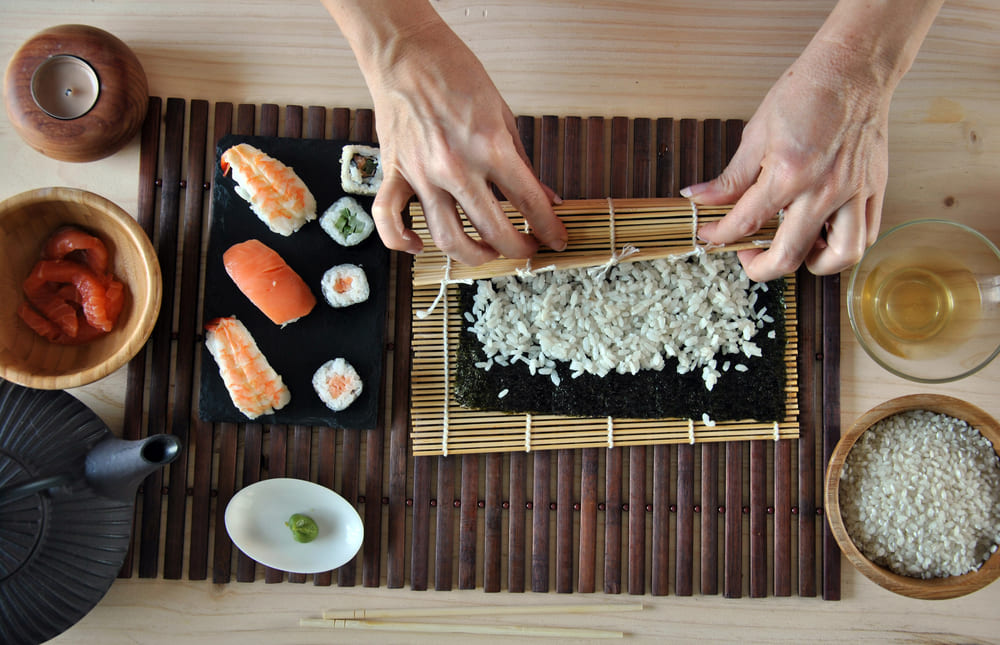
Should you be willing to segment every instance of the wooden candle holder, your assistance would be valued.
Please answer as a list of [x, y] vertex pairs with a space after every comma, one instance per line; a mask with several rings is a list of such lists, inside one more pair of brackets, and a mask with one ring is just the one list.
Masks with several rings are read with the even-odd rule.
[[[36, 34], [17, 51], [8, 65], [4, 82], [5, 104], [11, 123], [26, 143], [46, 156], [63, 161], [78, 162], [92, 161], [109, 156], [124, 147], [137, 133], [145, 116], [148, 99], [148, 86], [146, 76], [138, 59], [125, 43], [110, 33], [94, 27], [73, 24], [52, 27]], [[32, 77], [41, 64], [54, 55], [72, 55], [87, 62], [97, 73], [99, 81], [99, 95], [93, 107], [79, 118], [61, 119], [50, 115], [37, 104], [32, 94]]]

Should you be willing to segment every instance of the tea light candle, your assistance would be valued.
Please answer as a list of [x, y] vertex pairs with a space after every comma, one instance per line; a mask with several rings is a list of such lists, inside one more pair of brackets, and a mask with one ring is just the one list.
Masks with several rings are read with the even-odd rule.
[[50, 56], [34, 71], [31, 81], [31, 94], [35, 104], [47, 114], [55, 118], [69, 120], [81, 117], [91, 110], [98, 100], [100, 92], [99, 78], [93, 67], [86, 61], [76, 56], [65, 54]]

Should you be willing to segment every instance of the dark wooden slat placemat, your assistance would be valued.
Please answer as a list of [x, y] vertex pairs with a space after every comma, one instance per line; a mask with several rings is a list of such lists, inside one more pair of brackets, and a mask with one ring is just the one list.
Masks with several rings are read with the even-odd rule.
[[[154, 241], [164, 272], [164, 306], [148, 347], [128, 366], [124, 434], [131, 438], [166, 430], [180, 436], [186, 447], [185, 456], [143, 484], [133, 546], [120, 575], [250, 582], [262, 574], [265, 582], [446, 590], [480, 588], [487, 592], [511, 591], [748, 596], [840, 597], [840, 554], [827, 532], [818, 503], [822, 471], [839, 433], [839, 279], [798, 274], [800, 439], [793, 440], [555, 450], [551, 452], [412, 457], [408, 448], [411, 332], [411, 257], [393, 253], [394, 277], [382, 383], [385, 405], [375, 427], [344, 430], [316, 427], [202, 422], [198, 420], [196, 396], [201, 337], [199, 305], [215, 143], [228, 133], [293, 137], [373, 140], [373, 112], [313, 106], [239, 105], [152, 98], [141, 138], [138, 220]], [[565, 198], [674, 196], [679, 187], [716, 175], [731, 157], [742, 135], [742, 120], [518, 117], [518, 132], [541, 177]], [[261, 479], [284, 476], [313, 480], [334, 489], [360, 510], [367, 531], [360, 554], [336, 571], [304, 576], [263, 568], [233, 548], [222, 523], [225, 506], [238, 489]]]

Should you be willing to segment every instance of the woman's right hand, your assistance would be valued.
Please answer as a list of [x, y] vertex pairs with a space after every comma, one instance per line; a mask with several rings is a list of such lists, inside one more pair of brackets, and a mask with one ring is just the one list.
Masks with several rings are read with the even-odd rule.
[[[445, 254], [468, 265], [478, 265], [502, 255], [512, 258], [531, 257], [541, 243], [559, 251], [566, 247], [566, 230], [551, 208], [559, 199], [536, 178], [520, 141], [514, 117], [478, 59], [428, 4], [409, 2], [378, 2], [385, 10], [375, 10], [369, 1], [360, 16], [353, 4], [324, 0], [351, 43], [372, 94], [384, 180], [373, 205], [373, 216], [381, 238], [389, 248], [414, 253], [421, 251], [421, 240], [404, 225], [401, 213], [412, 195], [420, 200], [433, 241]], [[530, 223], [531, 235], [515, 229], [492, 191], [494, 183]], [[458, 205], [479, 235], [478, 240], [466, 233]], [[379, 25], [369, 22], [377, 16]]]

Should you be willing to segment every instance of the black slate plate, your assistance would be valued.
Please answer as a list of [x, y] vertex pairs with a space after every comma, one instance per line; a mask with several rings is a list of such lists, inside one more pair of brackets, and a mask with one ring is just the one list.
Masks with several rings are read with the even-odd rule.
[[88, 407], [64, 391], [34, 390], [0, 380], [0, 487], [22, 483], [43, 475], [70, 474], [76, 483], [48, 494], [37, 494], [0, 505], [0, 643], [7, 645], [32, 644], [47, 641], [75, 624], [98, 603], [115, 580], [129, 548], [134, 504], [100, 497], [83, 484], [86, 455], [92, 447], [112, 434], [108, 428]]
[[[296, 424], [358, 429], [375, 427], [380, 396], [389, 272], [389, 252], [375, 233], [356, 247], [341, 247], [320, 228], [319, 217], [335, 201], [345, 195], [340, 184], [340, 155], [346, 141], [227, 135], [221, 139], [217, 147], [210, 231], [205, 279], [203, 323], [217, 317], [235, 315], [248, 328], [268, 362], [283, 379], [292, 394], [290, 403], [273, 414], [256, 418], [255, 422], [274, 424]], [[249, 204], [236, 194], [231, 176], [223, 176], [217, 160], [227, 148], [245, 141], [295, 169], [317, 200], [317, 218], [287, 238], [271, 231], [250, 209]], [[271, 322], [242, 294], [225, 271], [221, 256], [233, 244], [255, 238], [275, 250], [305, 281], [318, 300], [311, 314], [282, 328]], [[365, 384], [361, 395], [346, 411], [334, 412], [327, 408], [312, 389], [312, 375], [321, 364], [341, 356], [355, 367]], [[358, 264], [366, 271], [371, 291], [368, 301], [338, 310], [328, 305], [322, 295], [320, 283], [327, 268], [344, 263]], [[201, 419], [219, 422], [248, 422], [248, 418], [233, 405], [212, 356], [203, 348], [199, 409]], [[370, 212], [372, 197], [354, 196], [357, 201]]]

